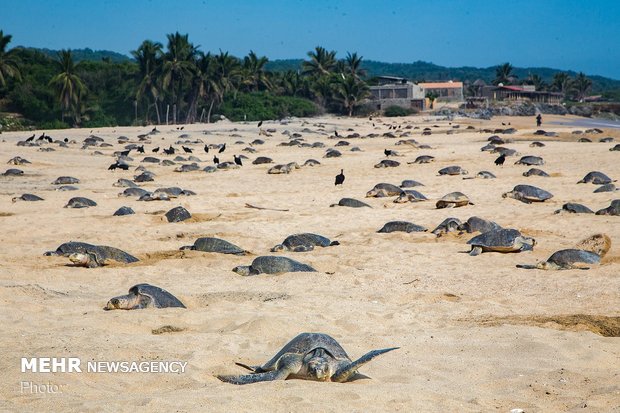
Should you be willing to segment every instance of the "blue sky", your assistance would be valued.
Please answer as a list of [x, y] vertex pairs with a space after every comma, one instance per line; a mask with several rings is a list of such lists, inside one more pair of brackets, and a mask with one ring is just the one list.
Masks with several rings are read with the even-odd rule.
[[110, 50], [126, 54], [136, 49], [145, 38], [165, 43], [166, 34], [177, 31], [189, 34], [189, 39], [203, 51], [226, 51], [242, 57], [252, 50], [271, 59], [302, 58], [318, 44], [344, 57], [347, 51], [355, 52], [370, 60], [406, 63], [421, 60], [441, 65], [486, 67], [508, 62], [519, 67], [549, 67], [620, 79], [620, 0], [470, 0], [378, 1], [356, 0], [335, 1], [315, 0], [258, 0], [254, 1], [218, 0], [1, 0], [0, 30], [13, 36], [11, 48], [19, 45], [55, 49], [88, 47], [95, 50]]

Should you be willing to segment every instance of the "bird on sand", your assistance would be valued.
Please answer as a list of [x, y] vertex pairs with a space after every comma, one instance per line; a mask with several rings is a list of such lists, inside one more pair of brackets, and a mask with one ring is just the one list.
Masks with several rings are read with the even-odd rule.
[[262, 119], [261, 122], [260, 120], [257, 126], [259, 129], [262, 125], [263, 123]]
[[342, 185], [345, 179], [345, 176], [343, 172], [343, 170], [342, 168], [340, 174], [336, 175], [335, 180], [335, 185]]
[[209, 152], [209, 148], [208, 145], [206, 145], [204, 146], [204, 150], [207, 154]]
[[502, 154], [494, 161], [495, 165], [502, 166], [504, 164], [506, 156], [505, 154]]
[[235, 164], [236, 164], [240, 166], [242, 166], [242, 161], [241, 157], [237, 156], [238, 155], [233, 155]]
[[182, 145], [182, 149], [183, 149], [185, 153], [193, 153], [193, 150], [190, 148], [183, 146]]
[[216, 165], [220, 163], [219, 158], [216, 157], [218, 156], [214, 156], [213, 161], [215, 165], [216, 163]]
[[224, 143], [220, 148], [218, 152], [218, 153], [222, 153], [224, 152], [226, 148], [226, 144]]

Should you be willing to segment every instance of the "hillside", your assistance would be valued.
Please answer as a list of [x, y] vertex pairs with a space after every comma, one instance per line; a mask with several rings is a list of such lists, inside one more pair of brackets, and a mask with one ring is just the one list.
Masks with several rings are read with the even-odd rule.
[[[104, 50], [93, 50], [89, 48], [83, 49], [71, 49], [72, 54], [75, 62], [86, 61], [100, 61], [108, 59], [112, 62], [119, 63], [134, 61], [130, 57], [116, 52]], [[43, 48], [25, 48], [39, 52], [56, 60], [59, 51]]]

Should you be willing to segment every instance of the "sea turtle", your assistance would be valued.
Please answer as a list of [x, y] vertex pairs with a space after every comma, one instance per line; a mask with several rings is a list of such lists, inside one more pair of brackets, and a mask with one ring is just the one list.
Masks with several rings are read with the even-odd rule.
[[277, 274], [289, 272], [316, 272], [316, 270], [310, 266], [283, 256], [259, 256], [253, 260], [250, 266], [238, 266], [232, 269], [233, 271], [243, 276], [256, 275], [264, 273], [269, 274]]
[[620, 144], [616, 144], [615, 146], [609, 149], [609, 151], [620, 151]]
[[118, 210], [114, 212], [113, 216], [122, 216], [135, 214], [134, 210], [132, 208], [125, 206], [123, 206], [118, 209]]
[[120, 179], [119, 179], [112, 185], [115, 187], [125, 187], [130, 188], [132, 187], [135, 188], [139, 186], [132, 181], [127, 179], [121, 178]]
[[65, 208], [86, 208], [94, 206], [97, 206], [97, 203], [94, 201], [84, 197], [74, 197], [73, 199], [72, 197], [64, 207]]
[[375, 168], [380, 168], [397, 167], [401, 164], [400, 163], [396, 161], [388, 159], [386, 159], [379, 162], [379, 163], [374, 165]]
[[372, 208], [371, 206], [361, 201], [351, 198], [343, 198], [336, 204], [331, 204], [330, 207], [339, 206], [343, 206], [347, 207], [358, 208], [365, 207]]
[[149, 193], [148, 191], [142, 188], [140, 188], [136, 186], [137, 187], [129, 187], [122, 191], [124, 192], [119, 193], [118, 196], [130, 197], [141, 197]]
[[476, 175], [475, 177], [477, 178], [486, 179], [495, 179], [496, 177], [492, 172], [486, 171], [479, 171]]
[[527, 166], [538, 165], [536, 166], [544, 165], [544, 161], [543, 158], [536, 156], [524, 156], [516, 162], [515, 161], [515, 165], [529, 165]]
[[186, 308], [184, 304], [169, 292], [159, 287], [148, 284], [139, 284], [129, 288], [129, 294], [112, 298], [108, 302], [103, 310], [110, 310], [121, 309], [128, 310], [150, 308], [162, 308], [173, 307]]
[[403, 180], [400, 186], [400, 188], [409, 188], [419, 186], [424, 186], [423, 184], [417, 181], [413, 180]]
[[146, 156], [141, 162], [146, 163], [154, 163], [159, 164], [161, 160], [158, 158], [150, 156]]
[[51, 183], [54, 185], [67, 185], [80, 183], [80, 180], [76, 178], [68, 176], [61, 176]]
[[219, 238], [211, 237], [202, 237], [195, 240], [194, 244], [190, 246], [184, 246], [179, 249], [184, 250], [193, 250], [207, 252], [215, 252], [225, 254], [244, 255], [248, 252], [235, 245], [225, 240]]
[[[547, 146], [542, 142], [538, 141], [534, 141], [528, 146], [533, 147], [543, 147]], [[544, 136], [544, 133], [543, 134]]]
[[428, 155], [420, 155], [422, 156], [418, 156], [413, 162], [415, 164], [421, 164], [433, 162], [435, 159], [435, 157]]
[[[174, 169], [175, 172], [179, 172], [183, 173], [184, 172], [190, 172], [200, 170], [200, 166], [196, 163], [191, 163], [193, 164], [184, 164]], [[223, 167], [225, 166], [219, 167], [225, 163], [223, 163], [219, 163], [217, 167], [221, 169], [227, 169]]]
[[612, 200], [610, 205], [606, 208], [601, 209], [596, 212], [596, 215], [606, 215], [619, 216], [620, 214], [620, 199], [615, 199], [617, 200]]
[[468, 241], [467, 244], [471, 245], [470, 256], [476, 256], [483, 252], [499, 252], [506, 253], [510, 252], [531, 251], [535, 244], [535, 239], [523, 236], [517, 229], [496, 229], [478, 235]]
[[593, 191], [593, 193], [612, 192], [616, 191], [617, 190], [616, 186], [612, 183], [608, 183], [610, 184], [605, 184], [600, 186], [600, 187]]
[[603, 173], [598, 171], [592, 171], [588, 173], [579, 181], [576, 183], [592, 183], [597, 185], [610, 184], [613, 180]]
[[338, 157], [342, 156], [341, 152], [337, 150], [333, 149], [329, 148], [324, 156], [324, 158], [329, 158]]
[[561, 209], [555, 211], [556, 214], [561, 212], [564, 211], [571, 213], [594, 213], [594, 211], [593, 211], [587, 207], [581, 204], [575, 203], [567, 203], [563, 204]]
[[463, 225], [460, 219], [453, 217], [449, 217], [443, 221], [431, 232], [439, 237], [450, 232], [455, 232], [453, 231], [461, 230], [462, 225]]
[[492, 153], [499, 153], [500, 155], [509, 156], [515, 156], [519, 154], [515, 149], [513, 149], [502, 147], [497, 147], [490, 151]]
[[282, 243], [275, 246], [271, 249], [271, 252], [276, 252], [285, 250], [289, 251], [300, 252], [312, 251], [315, 246], [325, 247], [339, 245], [341, 244], [337, 241], [331, 241], [327, 238], [318, 234], [308, 233], [300, 233], [288, 236]]
[[542, 189], [533, 186], [527, 185], [516, 185], [512, 191], [507, 192], [502, 195], [502, 197], [507, 198], [513, 198], [528, 204], [534, 202], [543, 202], [553, 197], [552, 194]]
[[377, 231], [379, 233], [404, 232], [410, 233], [413, 232], [426, 232], [427, 228], [405, 221], [390, 221], [385, 224], [382, 228]]
[[273, 159], [263, 156], [258, 156], [252, 163], [252, 164], [257, 165], [262, 164], [266, 164], [273, 163]]
[[396, 203], [417, 202], [421, 201], [428, 200], [423, 194], [417, 191], [413, 190], [403, 190], [399, 196], [399, 197], [392, 202]]
[[611, 248], [611, 238], [607, 235], [603, 233], [597, 233], [583, 239], [576, 244], [573, 248], [593, 252], [603, 258]]
[[2, 175], [7, 176], [20, 176], [24, 175], [24, 171], [19, 169], [14, 168], [10, 168], [6, 170]]
[[488, 142], [495, 145], [501, 145], [506, 143], [502, 138], [496, 135], [494, 135], [488, 138], [487, 139]]
[[464, 231], [468, 233], [478, 232], [483, 233], [493, 230], [501, 229], [501, 226], [494, 222], [476, 216], [472, 216], [464, 223], [460, 226], [459, 230]]
[[526, 177], [533, 176], [539, 176], [544, 177], [548, 177], [551, 176], [544, 171], [540, 169], [536, 168], [532, 168], [522, 174]]
[[394, 185], [387, 183], [379, 183], [374, 186], [371, 190], [366, 193], [366, 197], [385, 197], [396, 196], [400, 195], [403, 191], [402, 189]]
[[165, 216], [169, 223], [178, 222], [184, 221], [191, 218], [191, 214], [183, 206], [180, 206], [173, 208], [166, 213]]
[[469, 204], [474, 205], [470, 201], [468, 197], [464, 194], [460, 192], [453, 192], [447, 194], [435, 203], [437, 209], [445, 208], [460, 207], [465, 206]]
[[173, 198], [178, 197], [185, 194], [183, 189], [179, 187], [164, 187], [156, 189], [153, 193], [155, 194], [162, 193], [168, 195], [168, 197]]
[[270, 168], [267, 173], [270, 174], [288, 174], [290, 173], [292, 169], [287, 165], [282, 164], [278, 164]]
[[565, 249], [554, 252], [546, 261], [539, 262], [535, 265], [517, 265], [516, 268], [533, 269], [554, 270], [577, 269], [590, 269], [589, 265], [596, 264], [600, 264], [601, 257], [597, 253], [579, 249]]
[[459, 166], [449, 166], [439, 170], [438, 173], [440, 175], [465, 175], [469, 172], [465, 170]]
[[106, 265], [111, 261], [115, 261], [123, 263], [131, 263], [139, 261], [137, 258], [117, 248], [108, 246], [100, 245], [102, 246], [87, 247], [82, 251], [69, 254], [69, 260], [78, 266], [84, 266], [90, 268], [94, 268]]
[[260, 366], [249, 366], [239, 363], [235, 364], [250, 370], [253, 374], [243, 375], [217, 375], [218, 379], [225, 382], [240, 385], [266, 381], [281, 380], [293, 378], [317, 381], [344, 382], [348, 381], [356, 375], [359, 368], [381, 354], [397, 349], [398, 347], [370, 351], [359, 359], [353, 362], [338, 342], [329, 335], [321, 333], [301, 333], [284, 346], [273, 358]]
[[142, 173], [141, 174], [134, 177], [134, 181], [137, 182], [150, 182], [154, 181], [154, 174], [150, 172], [147, 171]]
[[170, 201], [170, 197], [165, 193], [159, 192], [161, 193], [153, 193], [147, 192], [141, 196], [136, 200], [141, 201], [147, 202], [156, 201]]
[[320, 162], [314, 159], [307, 159], [303, 164], [302, 166], [307, 166], [311, 167], [315, 166], [320, 165]]
[[43, 201], [44, 199], [36, 195], [27, 193], [26, 194], [22, 194], [20, 197], [16, 197], [12, 198], [12, 202], [15, 202], [19, 200], [28, 201]]

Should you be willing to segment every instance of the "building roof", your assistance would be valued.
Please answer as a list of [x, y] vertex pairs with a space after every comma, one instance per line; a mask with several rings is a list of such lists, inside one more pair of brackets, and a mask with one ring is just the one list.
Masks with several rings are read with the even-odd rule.
[[430, 82], [418, 83], [418, 85], [422, 87], [427, 89], [442, 88], [462, 88], [464, 83], [460, 82], [456, 82], [450, 81], [448, 82]]

